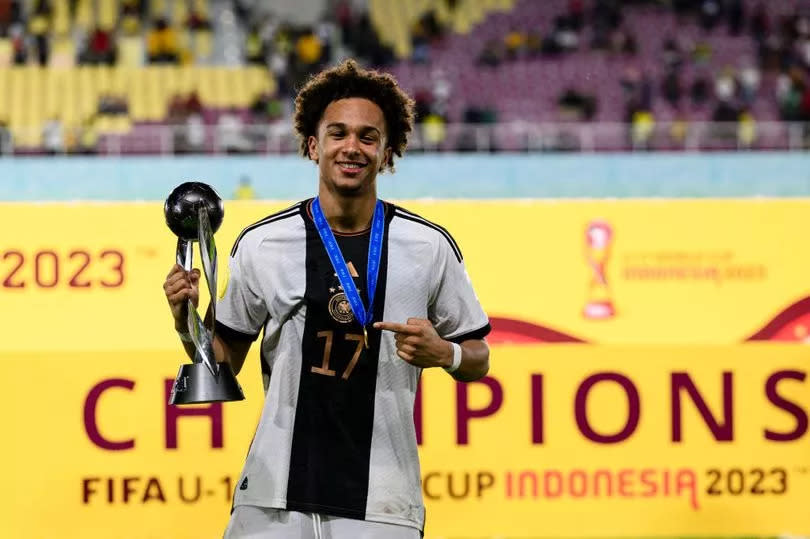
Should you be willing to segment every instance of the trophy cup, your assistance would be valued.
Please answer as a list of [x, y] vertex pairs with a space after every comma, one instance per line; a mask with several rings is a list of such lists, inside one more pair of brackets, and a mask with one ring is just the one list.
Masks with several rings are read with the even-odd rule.
[[217, 281], [217, 253], [213, 235], [222, 223], [224, 212], [223, 202], [214, 189], [205, 183], [195, 182], [186, 182], [175, 188], [165, 201], [164, 212], [167, 225], [177, 237], [176, 261], [188, 272], [192, 269], [193, 242], [199, 242], [203, 274], [207, 283], [210, 299], [209, 311], [204, 323], [190, 299], [187, 300], [187, 325], [195, 350], [193, 362], [181, 366], [172, 388], [169, 403], [174, 405], [243, 400], [244, 395], [229, 363], [225, 362], [216, 363], [213, 347]]
[[611, 243], [613, 238], [613, 230], [608, 222], [600, 220], [594, 220], [589, 223], [586, 229], [586, 257], [592, 274], [588, 292], [588, 298], [583, 311], [584, 318], [595, 320], [612, 318], [616, 313], [606, 275], [606, 267], [609, 259]]

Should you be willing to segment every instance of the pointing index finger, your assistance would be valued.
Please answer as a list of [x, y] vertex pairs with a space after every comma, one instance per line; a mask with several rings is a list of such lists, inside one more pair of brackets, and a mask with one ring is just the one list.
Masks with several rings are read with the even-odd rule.
[[417, 335], [421, 330], [420, 326], [399, 323], [382, 321], [374, 323], [373, 326], [375, 329], [386, 330], [409, 335]]

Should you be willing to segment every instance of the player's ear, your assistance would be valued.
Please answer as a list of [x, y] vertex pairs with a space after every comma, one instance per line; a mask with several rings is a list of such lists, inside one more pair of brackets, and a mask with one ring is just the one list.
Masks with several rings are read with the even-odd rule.
[[309, 159], [315, 161], [317, 164], [319, 160], [318, 149], [318, 142], [315, 136], [310, 135], [307, 140]]
[[386, 167], [390, 166], [393, 152], [392, 148], [389, 146], [384, 149], [384, 156], [382, 161], [380, 167], [379, 171], [383, 171]]

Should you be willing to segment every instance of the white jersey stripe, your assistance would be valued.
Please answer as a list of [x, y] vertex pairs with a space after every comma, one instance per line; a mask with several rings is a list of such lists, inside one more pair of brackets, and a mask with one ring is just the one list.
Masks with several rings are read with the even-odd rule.
[[285, 218], [290, 217], [298, 213], [301, 203], [300, 202], [286, 209], [270, 215], [255, 223], [250, 225], [241, 231], [234, 244], [231, 251], [230, 256], [234, 256], [236, 252], [239, 242], [241, 241], [245, 234], [263, 225]]
[[395, 213], [395, 215], [409, 220], [423, 224], [441, 233], [449, 242], [458, 260], [462, 262], [463, 258], [460, 249], [454, 239], [447, 230], [440, 226], [419, 216], [401, 208], [397, 207]]

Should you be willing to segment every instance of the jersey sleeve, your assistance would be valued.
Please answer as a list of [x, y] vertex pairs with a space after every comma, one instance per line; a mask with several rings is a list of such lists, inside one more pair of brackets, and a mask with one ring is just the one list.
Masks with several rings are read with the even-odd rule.
[[217, 302], [216, 321], [217, 331], [224, 336], [239, 339], [255, 340], [259, 335], [264, 324], [268, 317], [268, 312], [252, 261], [250, 245], [240, 245], [238, 249], [230, 256], [228, 264], [228, 276]]
[[475, 293], [465, 267], [461, 252], [452, 240], [440, 238], [436, 258], [437, 272], [433, 297], [428, 310], [429, 317], [438, 333], [442, 338], [459, 343], [468, 339], [482, 339], [491, 331], [488, 317], [481, 306]]

